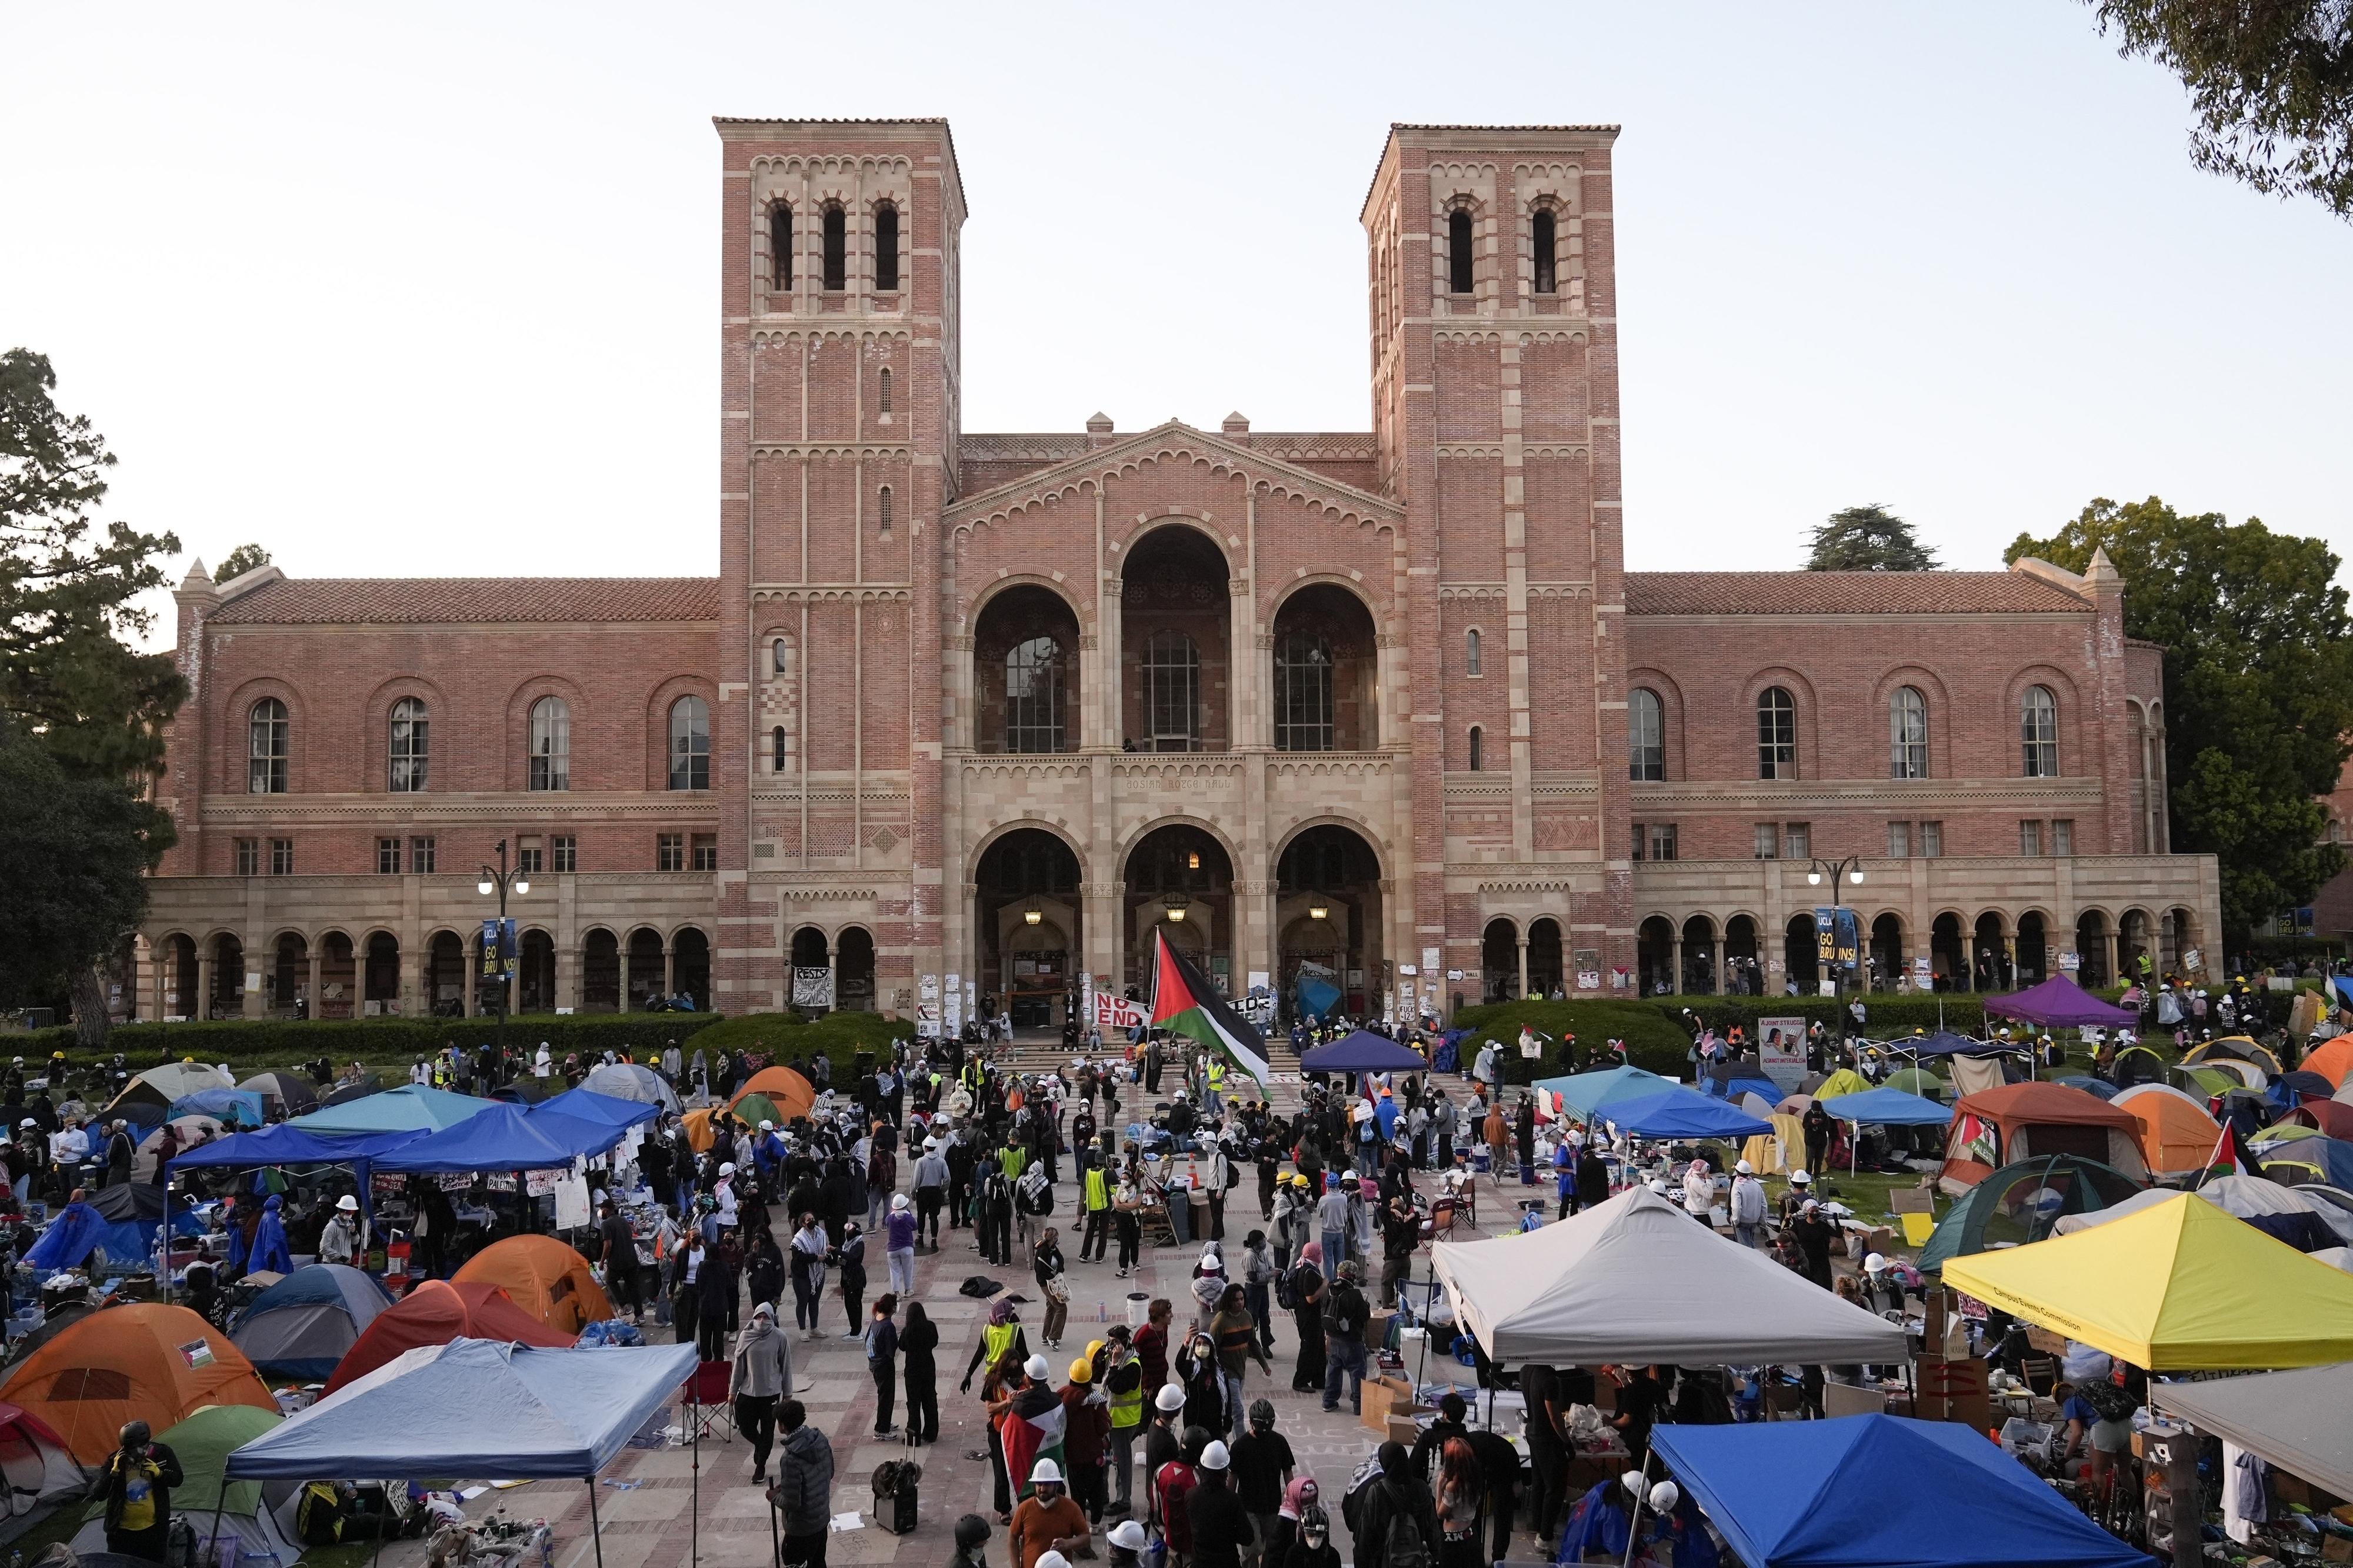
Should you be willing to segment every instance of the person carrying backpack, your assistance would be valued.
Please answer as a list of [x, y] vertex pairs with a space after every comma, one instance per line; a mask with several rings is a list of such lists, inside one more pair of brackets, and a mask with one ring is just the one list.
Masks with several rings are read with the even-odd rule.
[[1362, 1383], [1366, 1372], [1366, 1352], [1364, 1335], [1369, 1318], [1369, 1308], [1358, 1285], [1359, 1265], [1352, 1258], [1340, 1264], [1336, 1279], [1327, 1291], [1321, 1317], [1326, 1342], [1326, 1372], [1322, 1407], [1328, 1412], [1338, 1410], [1343, 1374], [1349, 1380], [1350, 1408], [1359, 1406]]
[[1380, 1478], [1348, 1495], [1343, 1505], [1355, 1540], [1354, 1568], [1436, 1568], [1440, 1536], [1433, 1499], [1426, 1483], [1413, 1472], [1409, 1453], [1402, 1444], [1388, 1441], [1379, 1448]]

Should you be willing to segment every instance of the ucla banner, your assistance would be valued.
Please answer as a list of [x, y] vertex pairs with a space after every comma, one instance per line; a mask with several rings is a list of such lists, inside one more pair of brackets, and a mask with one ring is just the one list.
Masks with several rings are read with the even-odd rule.
[[517, 926], [514, 918], [483, 920], [481, 931], [482, 977], [512, 979], [517, 964]]
[[1818, 963], [1826, 970], [1841, 969], [1851, 972], [1856, 968], [1859, 958], [1859, 931], [1856, 911], [1844, 906], [1817, 906], [1813, 911], [1818, 948]]

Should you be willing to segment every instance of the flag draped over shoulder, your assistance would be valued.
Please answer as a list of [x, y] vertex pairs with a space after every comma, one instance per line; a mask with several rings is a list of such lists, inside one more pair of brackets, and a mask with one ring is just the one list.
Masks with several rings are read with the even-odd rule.
[[1170, 944], [1165, 931], [1155, 931], [1156, 948], [1151, 1026], [1186, 1036], [1221, 1056], [1261, 1085], [1269, 1081], [1270, 1066], [1262, 1054], [1264, 1041], [1258, 1029], [1225, 1003], [1194, 964]]
[[1066, 1410], [1056, 1392], [1040, 1380], [1018, 1394], [1001, 1420], [1000, 1430], [1008, 1474], [1018, 1499], [1031, 1495], [1030, 1475], [1039, 1459], [1052, 1459], [1060, 1468], [1063, 1463]]

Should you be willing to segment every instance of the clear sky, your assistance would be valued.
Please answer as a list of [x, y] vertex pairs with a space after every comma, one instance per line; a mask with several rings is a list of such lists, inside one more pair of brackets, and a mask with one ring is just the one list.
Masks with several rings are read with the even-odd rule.
[[965, 235], [966, 428], [1076, 430], [1098, 408], [1129, 429], [1173, 416], [1210, 427], [1237, 408], [1262, 429], [1369, 426], [1360, 203], [1389, 121], [1620, 122], [1617, 194], [1630, 564], [1773, 568], [1799, 563], [1806, 528], [1840, 506], [1878, 500], [1913, 521], [1948, 565], [1989, 568], [2020, 530], [2050, 531], [2094, 496], [2165, 499], [2353, 545], [2353, 226], [2192, 170], [2185, 93], [2159, 67], [2121, 59], [2072, 0], [1984, 0], [1964, 6], [1677, 5], [1022, 6], [1005, 5], [132, 5], [0, 3], [0, 342], [50, 353], [67, 406], [90, 414], [121, 456], [116, 510], [208, 560], [257, 539], [294, 575], [706, 573], [715, 570], [720, 152], [711, 116], [950, 116], [972, 213]]

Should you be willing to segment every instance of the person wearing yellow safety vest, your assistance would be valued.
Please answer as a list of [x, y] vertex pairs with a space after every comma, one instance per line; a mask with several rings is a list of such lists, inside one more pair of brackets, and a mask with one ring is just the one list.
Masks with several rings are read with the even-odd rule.
[[1098, 1155], [1085, 1164], [1083, 1179], [1084, 1227], [1082, 1238], [1080, 1254], [1081, 1261], [1097, 1263], [1103, 1261], [1108, 1246], [1112, 1222], [1112, 1200], [1110, 1173]]
[[1014, 1302], [1008, 1297], [999, 1296], [992, 1304], [989, 1319], [961, 1382], [960, 1392], [969, 1394], [975, 1372], [985, 1367], [995, 1368], [1010, 1355], [1015, 1365], [1026, 1362], [1030, 1352]]
[[1205, 1098], [1205, 1110], [1213, 1118], [1221, 1110], [1228, 1073], [1228, 1065], [1222, 1058], [1212, 1057], [1207, 1067], [1207, 1092]]
[[1106, 1511], [1120, 1514], [1132, 1513], [1133, 1445], [1143, 1429], [1145, 1394], [1142, 1361], [1132, 1343], [1130, 1328], [1122, 1322], [1108, 1329], [1103, 1354], [1097, 1359], [1103, 1369], [1102, 1383], [1110, 1402], [1110, 1426], [1108, 1460], [1113, 1480], [1113, 1497]]

